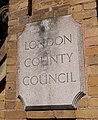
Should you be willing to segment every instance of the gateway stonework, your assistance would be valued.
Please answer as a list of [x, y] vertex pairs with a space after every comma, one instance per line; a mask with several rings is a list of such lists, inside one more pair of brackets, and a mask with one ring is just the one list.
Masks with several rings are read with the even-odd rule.
[[77, 101], [83, 96], [85, 95], [85, 85], [84, 78], [85, 80], [84, 72], [83, 51], [82, 36], [82, 32], [81, 25], [75, 21], [71, 15], [67, 15], [69, 16], [62, 16], [52, 19], [48, 19], [32, 23], [27, 24], [25, 29], [23, 33], [20, 35], [18, 45], [18, 68], [19, 90], [19, 96], [22, 100], [24, 103], [26, 111], [27, 110], [48, 109], [75, 109]]

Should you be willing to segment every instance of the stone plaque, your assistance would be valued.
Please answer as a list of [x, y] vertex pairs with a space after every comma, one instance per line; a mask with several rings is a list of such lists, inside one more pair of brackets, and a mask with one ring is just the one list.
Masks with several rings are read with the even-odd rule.
[[83, 53], [82, 34], [81, 29], [81, 25], [75, 21], [71, 15], [67, 15], [69, 16], [63, 16], [56, 18], [52, 19], [48, 19], [32, 23], [26, 25], [24, 32], [20, 35], [18, 45], [18, 69], [19, 91], [19, 96], [23, 102], [26, 110], [30, 110], [61, 109], [75, 109], [77, 101], [84, 95], [84, 70]]

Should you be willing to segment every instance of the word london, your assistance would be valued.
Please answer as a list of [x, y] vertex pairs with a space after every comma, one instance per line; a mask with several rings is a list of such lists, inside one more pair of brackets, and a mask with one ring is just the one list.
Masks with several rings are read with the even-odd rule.
[[43, 47], [41, 48], [48, 47], [59, 45], [66, 44], [67, 42], [72, 43], [72, 35], [70, 34], [68, 38], [66, 35], [61, 36], [57, 36], [55, 39], [51, 38], [46, 38], [48, 39], [43, 38], [43, 40], [37, 40], [29, 42], [25, 42], [25, 50], [27, 50]]

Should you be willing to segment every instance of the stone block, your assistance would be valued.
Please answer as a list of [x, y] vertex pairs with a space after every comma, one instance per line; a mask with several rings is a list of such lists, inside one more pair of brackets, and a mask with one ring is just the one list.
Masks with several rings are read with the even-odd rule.
[[4, 111], [0, 111], [0, 119], [3, 119], [4, 120], [5, 116]]
[[85, 18], [82, 22], [84, 26], [85, 30], [87, 28], [91, 28], [91, 29], [96, 26], [98, 25], [97, 18], [98, 17], [91, 17], [93, 18], [86, 19]]
[[90, 2], [92, 3], [88, 3], [84, 4], [84, 8], [85, 10], [90, 9], [92, 9], [96, 8], [96, 2]]
[[28, 119], [29, 118], [30, 120], [30, 118], [35, 119], [45, 119], [54, 118], [53, 113], [53, 111], [31, 111], [26, 113]]
[[97, 75], [98, 73], [98, 66], [94, 66], [96, 65], [92, 66], [89, 66], [87, 71], [88, 73], [88, 75]]
[[19, 109], [24, 110], [24, 106], [22, 102], [20, 101], [16, 101], [16, 109], [18, 110]]
[[5, 111], [5, 118], [10, 119], [15, 119], [13, 120], [18, 119], [25, 119], [26, 117], [25, 111]]
[[88, 18], [97, 16], [97, 12], [96, 9], [91, 9], [93, 10], [85, 10], [83, 13], [83, 19], [87, 19]]
[[78, 12], [76, 12], [72, 14], [75, 20], [79, 23], [82, 21], [83, 17], [82, 11]]
[[86, 98], [82, 98], [78, 103], [78, 108], [87, 108], [88, 106], [88, 98], [84, 97]]
[[22, 1], [19, 5], [19, 8], [20, 10], [26, 7], [28, 7], [28, 0], [27, 0], [23, 2]]
[[98, 98], [90, 98], [89, 101], [89, 106], [92, 107], [98, 107]]
[[98, 56], [89, 56], [88, 59], [88, 64], [91, 65], [98, 65]]
[[[62, 4], [66, 5], [70, 5], [70, 4], [69, 0], [62, 0]], [[55, 1], [56, 1], [57, 0], [55, 0]]]
[[36, 11], [41, 9], [40, 2], [37, 2], [35, 1], [32, 6], [33, 7], [33, 11]]
[[9, 2], [10, 4], [14, 4], [18, 2], [17, 0], [10, 0]]
[[71, 13], [78, 12], [82, 11], [83, 9], [82, 5], [74, 5], [76, 6], [71, 6]]
[[5, 93], [5, 99], [8, 100], [16, 100], [16, 91], [14, 90], [9, 90], [11, 91], [6, 90]]
[[20, 2], [18, 0], [18, 2], [14, 4], [10, 4], [9, 7], [9, 11], [10, 13], [18, 10], [19, 8], [19, 6]]
[[18, 24], [22, 26], [25, 26], [29, 21], [29, 17], [27, 16], [21, 16], [23, 17], [19, 17], [19, 23]]
[[4, 110], [5, 106], [5, 102], [0, 102], [0, 110]]
[[17, 58], [15, 57], [8, 57], [7, 60], [7, 65], [15, 65], [17, 62]]
[[10, 35], [15, 34], [17, 34], [18, 30], [18, 26], [16, 25], [9, 27], [8, 32]]
[[94, 86], [98, 85], [98, 77], [96, 76], [91, 76], [93, 77], [89, 76], [88, 79], [88, 85], [90, 86]]
[[70, 0], [70, 4], [72, 5], [84, 3], [96, 1], [94, 0]]
[[94, 87], [89, 87], [88, 90], [88, 94], [91, 96], [97, 96], [98, 98], [98, 86], [92, 86]]
[[17, 47], [17, 42], [15, 40], [14, 42], [12, 41], [9, 42], [8, 40], [7, 44], [7, 48], [10, 49], [16, 49]]
[[16, 57], [17, 53], [17, 50], [15, 49], [8, 49], [7, 54], [8, 57]]
[[12, 72], [16, 72], [16, 66], [15, 65], [11, 66], [8, 65], [7, 68], [7, 73]]
[[81, 118], [86, 119], [84, 118], [88, 119], [97, 118], [98, 120], [98, 109], [91, 110], [87, 109], [85, 110], [77, 110], [76, 113], [76, 118], [79, 118], [83, 119]]
[[16, 83], [14, 82], [12, 83], [7, 83], [6, 86], [6, 90], [15, 90], [16, 88]]
[[31, 22], [35, 22], [38, 21], [49, 18], [53, 18], [54, 14], [52, 10], [51, 12], [45, 12], [43, 15], [42, 13], [34, 14], [31, 18]]
[[11, 27], [16, 25], [16, 23], [17, 25], [19, 21], [17, 19], [13, 19], [9, 21], [8, 22], [8, 26]]
[[16, 41], [17, 39], [17, 34], [13, 34], [8, 36], [8, 41]]
[[13, 73], [8, 73], [7, 76], [7, 82], [12, 82], [16, 81], [16, 73], [15, 72]]
[[[54, 5], [54, 1], [52, 0], [48, 0], [40, 2], [40, 7], [43, 9], [51, 7]], [[60, 2], [60, 1], [59, 0], [59, 2]]]
[[9, 110], [15, 109], [16, 103], [15, 101], [6, 101], [5, 104], [5, 109], [11, 109]]
[[85, 41], [84, 42], [86, 47], [93, 47], [97, 45], [98, 45], [98, 37], [96, 36], [97, 37], [93, 37], [85, 39]]
[[56, 17], [64, 15], [68, 15], [68, 7], [64, 6], [55, 10], [54, 11], [54, 16]]
[[[54, 0], [53, 3], [54, 1], [54, 6], [56, 6], [60, 5], [65, 2], [67, 3], [69, 1], [67, 0], [62, 1], [64, 0]], [[51, 0], [51, 1], [52, 1], [53, 0]]]
[[92, 48], [87, 48], [86, 51], [86, 56], [91, 56], [98, 55], [98, 47], [90, 47]]
[[63, 111], [59, 111], [61, 110], [57, 111], [54, 111], [54, 117], [59, 119], [62, 118], [60, 119], [67, 118], [75, 118], [75, 112], [76, 111], [72, 110], [67, 111], [69, 110]]
[[4, 101], [5, 99], [5, 94], [0, 94], [0, 101]]
[[9, 20], [11, 20], [19, 18], [19, 17], [28, 15], [28, 9], [26, 7], [25, 9], [18, 11], [13, 12], [9, 14]]

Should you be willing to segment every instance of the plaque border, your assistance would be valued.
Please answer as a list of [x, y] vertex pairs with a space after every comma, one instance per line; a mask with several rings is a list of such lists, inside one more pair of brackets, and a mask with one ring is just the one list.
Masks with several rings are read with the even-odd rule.
[[[76, 22], [74, 23], [78, 25], [76, 26], [81, 26], [76, 28], [78, 28], [77, 32], [77, 36], [78, 40], [77, 38], [78, 46], [78, 51], [79, 67], [80, 81], [80, 90], [73, 99], [72, 104], [65, 105], [67, 104], [61, 105], [44, 105], [40, 106], [42, 105], [36, 106], [38, 105], [32, 106], [26, 106], [24, 101], [21, 95], [18, 95], [18, 97], [22, 102], [24, 105], [25, 112], [26, 111], [34, 111], [49, 110], [76, 110], [77, 108], [77, 103], [85, 94], [86, 96], [85, 91], [85, 83], [86, 85], [85, 80], [85, 75], [84, 58], [83, 60], [84, 56], [83, 41], [83, 32], [81, 23], [78, 22], [73, 18], [72, 13], [71, 15], [63, 16], [59, 16], [62, 17], [70, 17], [73, 22]], [[83, 72], [80, 73], [80, 71], [81, 71]], [[51, 19], [50, 17], [49, 19]]]

